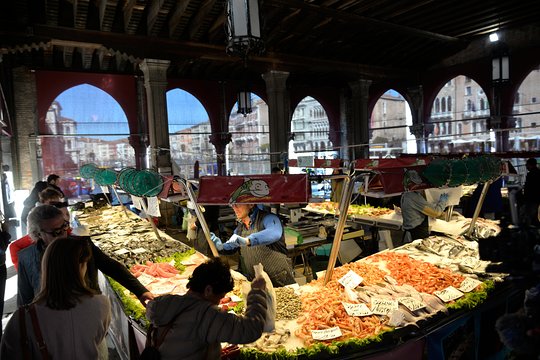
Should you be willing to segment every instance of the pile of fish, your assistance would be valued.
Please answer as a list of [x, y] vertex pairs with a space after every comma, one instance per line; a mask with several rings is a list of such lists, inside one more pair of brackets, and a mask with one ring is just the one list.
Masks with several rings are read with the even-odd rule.
[[87, 213], [77, 216], [79, 223], [87, 228], [91, 237], [93, 242], [102, 250], [114, 259], [122, 263], [129, 268], [136, 264], [144, 264], [147, 260], [159, 257], [167, 257], [171, 256], [175, 253], [188, 251], [191, 248], [179, 241], [175, 240], [165, 233], [159, 230], [160, 240], [157, 236], [149, 222], [140, 218], [131, 212], [126, 213], [117, 208], [102, 208], [91, 213]]

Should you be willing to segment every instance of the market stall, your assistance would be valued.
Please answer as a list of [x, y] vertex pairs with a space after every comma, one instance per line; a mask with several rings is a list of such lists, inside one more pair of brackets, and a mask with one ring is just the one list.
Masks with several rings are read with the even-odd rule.
[[[241, 347], [239, 358], [291, 358], [356, 358], [361, 355], [382, 356], [389, 353], [406, 354], [409, 359], [422, 358], [427, 348], [429, 358], [440, 358], [435, 355], [444, 350], [441, 343], [448, 335], [464, 324], [477, 321], [478, 329], [483, 309], [491, 309], [490, 300], [494, 293], [510, 294], [504, 282], [505, 274], [493, 274], [486, 271], [488, 262], [480, 260], [477, 244], [460, 235], [451, 237], [442, 236], [419, 240], [392, 250], [387, 250], [335, 268], [336, 250], [323, 277], [304, 285], [276, 288], [278, 313], [276, 331], [266, 334], [256, 342]], [[85, 224], [94, 240], [108, 253], [126, 261], [125, 265], [157, 293], [183, 293], [182, 285], [191, 270], [203, 257], [180, 243], [161, 235], [162, 241], [137, 234], [134, 239], [128, 237], [133, 231], [126, 228], [122, 212], [113, 208], [79, 217], [81, 222]], [[229, 204], [231, 200], [257, 203], [266, 202], [306, 202], [309, 194], [306, 178], [281, 175], [264, 175], [247, 177], [201, 178], [196, 203]], [[144, 338], [144, 310], [133, 311], [137, 303], [126, 291], [113, 284], [114, 293], [121, 303], [126, 320], [119, 320], [118, 329], [122, 336], [126, 358], [141, 348], [140, 340]], [[235, 290], [226, 296], [230, 302], [226, 304], [226, 309], [241, 313], [242, 291], [243, 275], [235, 273]], [[356, 175], [351, 174], [346, 183], [343, 202], [339, 209], [340, 214], [348, 214], [352, 184]], [[347, 216], [339, 216], [332, 250], [339, 248]], [[162, 250], [150, 249], [156, 243], [164, 246]], [[112, 231], [120, 231], [119, 238], [109, 236]], [[473, 330], [472, 335], [480, 341], [480, 334]], [[472, 347], [478, 351], [478, 343], [472, 343]], [[302, 184], [296, 191], [294, 184]], [[146, 237], [148, 244], [141, 243]], [[147, 234], [153, 231], [147, 227]], [[106, 245], [112, 239], [112, 245]]]

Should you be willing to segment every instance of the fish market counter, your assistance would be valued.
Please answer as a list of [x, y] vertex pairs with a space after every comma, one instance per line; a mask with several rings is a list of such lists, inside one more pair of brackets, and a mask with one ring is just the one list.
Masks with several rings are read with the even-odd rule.
[[[241, 346], [239, 359], [355, 359], [361, 357], [381, 359], [391, 356], [410, 359], [423, 359], [425, 354], [431, 359], [442, 359], [461, 354], [472, 354], [472, 358], [484, 358], [501, 349], [494, 329], [494, 321], [514, 304], [519, 304], [518, 293], [506, 279], [506, 275], [486, 272], [489, 262], [479, 259], [477, 243], [468, 241], [460, 237], [433, 236], [390, 250], [383, 251], [333, 269], [332, 278], [325, 284], [322, 278], [305, 284], [275, 289], [276, 309], [276, 331], [265, 334], [254, 343]], [[143, 225], [128, 221], [117, 213], [112, 214], [108, 211], [80, 219], [91, 233], [101, 233], [95, 241], [111, 256], [122, 262], [155, 294], [184, 294], [188, 276], [205, 257], [175, 240], [167, 238], [160, 240], [145, 236], [145, 232], [130, 233]], [[109, 296], [113, 305], [113, 319], [110, 331], [122, 359], [136, 358], [144, 345], [146, 324], [143, 307], [133, 295], [112, 280], [100, 276], [102, 291]], [[240, 274], [233, 272], [235, 286], [220, 305], [223, 309], [241, 314], [245, 307], [243, 303], [245, 287], [250, 283]]]

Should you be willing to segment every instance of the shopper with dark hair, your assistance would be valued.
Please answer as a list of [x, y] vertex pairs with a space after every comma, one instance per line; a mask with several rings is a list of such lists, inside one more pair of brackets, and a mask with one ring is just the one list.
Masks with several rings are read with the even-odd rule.
[[[108, 298], [89, 286], [87, 269], [92, 258], [92, 247], [87, 239], [76, 237], [69, 237], [56, 240], [48, 246], [43, 256], [41, 267], [41, 289], [28, 311], [24, 308], [19, 308], [8, 322], [0, 349], [0, 358], [10, 359], [43, 358], [44, 351], [53, 359], [98, 359], [100, 350], [107, 348], [103, 344], [111, 319], [111, 306]], [[32, 320], [32, 311], [35, 311], [36, 321]], [[41, 335], [44, 346], [38, 343]], [[24, 339], [21, 335], [22, 329], [26, 335]], [[41, 330], [36, 332], [36, 325]]]
[[[244, 315], [240, 316], [220, 310], [217, 306], [226, 293], [233, 289], [234, 284], [229, 267], [218, 258], [213, 258], [198, 266], [191, 276], [187, 285], [188, 291], [185, 295], [167, 295], [159, 297], [148, 303], [146, 316], [158, 330], [156, 338], [160, 338], [167, 331], [159, 350], [162, 360], [173, 359], [193, 360], [198, 359], [220, 359], [221, 343], [226, 342], [234, 344], [250, 343], [258, 339], [262, 334], [266, 316], [266, 307], [265, 280], [261, 277], [255, 279], [251, 284], [251, 290], [246, 299], [247, 307]], [[171, 324], [170, 329], [166, 329]]]
[[62, 198], [65, 198], [65, 194], [64, 193], [59, 186], [60, 182], [60, 176], [59, 176], [55, 174], [50, 174], [47, 178], [47, 182], [49, 187], [51, 187], [58, 191], [62, 194]]

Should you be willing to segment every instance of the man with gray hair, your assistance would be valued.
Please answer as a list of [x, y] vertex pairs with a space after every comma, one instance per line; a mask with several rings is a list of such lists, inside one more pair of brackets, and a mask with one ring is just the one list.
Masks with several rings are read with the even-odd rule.
[[[41, 276], [41, 258], [47, 246], [57, 239], [67, 237], [70, 226], [61, 210], [51, 205], [41, 205], [34, 208], [28, 215], [28, 230], [34, 244], [24, 249], [19, 252], [18, 287], [17, 305], [20, 306], [31, 303], [35, 295], [39, 292]], [[88, 263], [87, 278], [88, 284], [91, 288], [99, 290], [97, 275], [98, 270], [111, 277], [136, 295], [143, 305], [154, 297], [123, 265], [105, 254], [86, 237], [92, 248], [92, 256]]]

